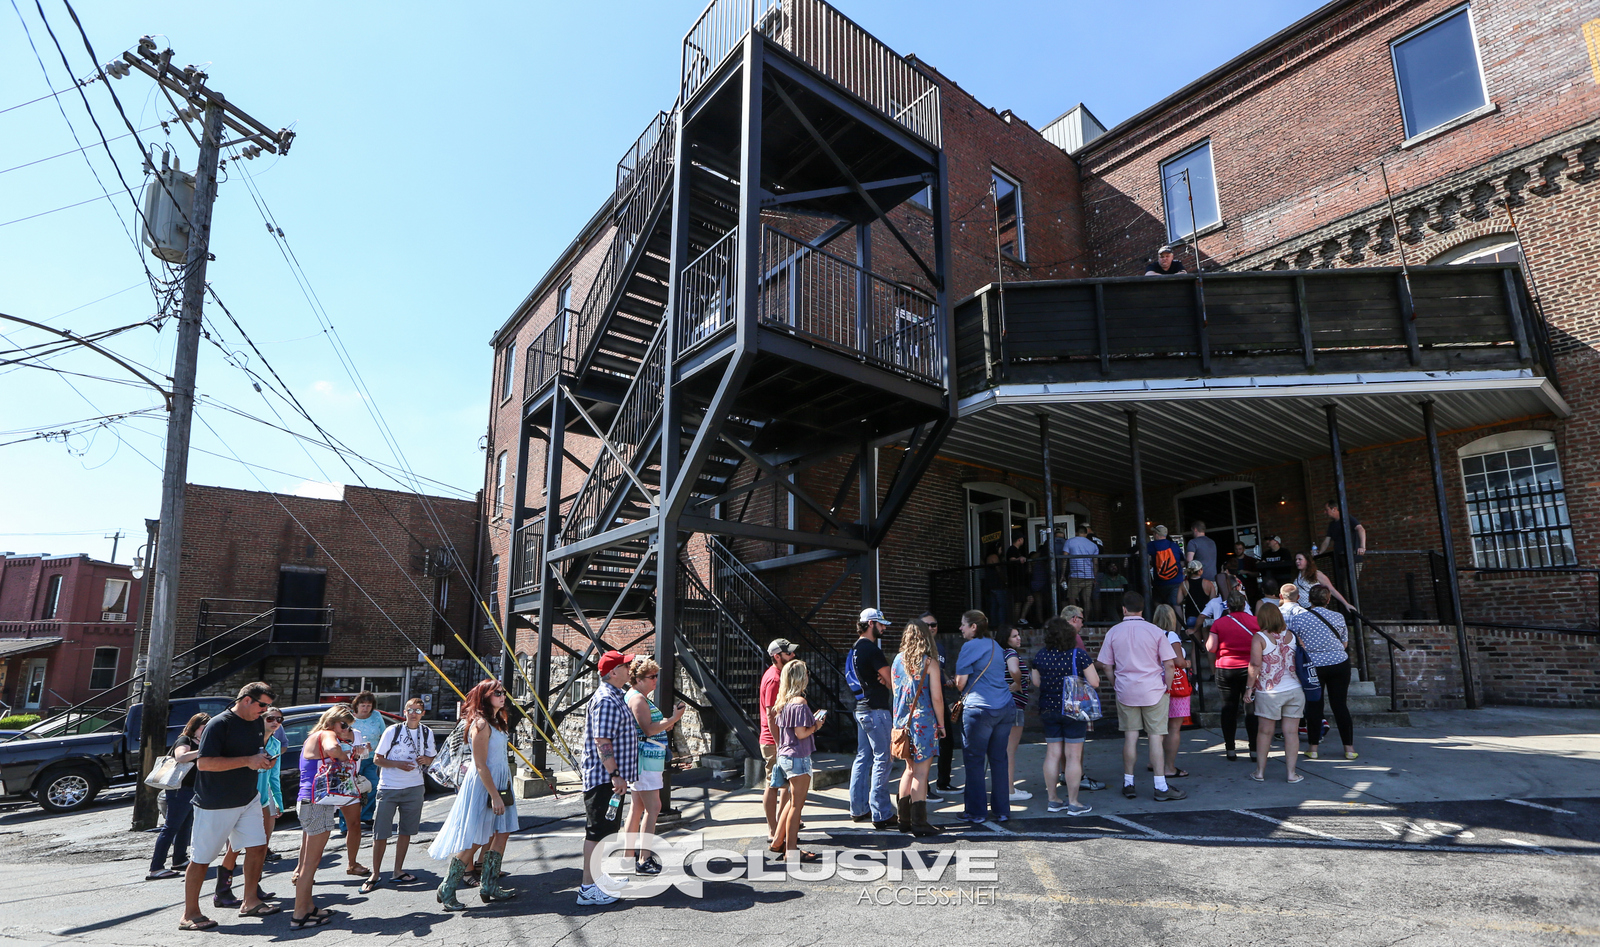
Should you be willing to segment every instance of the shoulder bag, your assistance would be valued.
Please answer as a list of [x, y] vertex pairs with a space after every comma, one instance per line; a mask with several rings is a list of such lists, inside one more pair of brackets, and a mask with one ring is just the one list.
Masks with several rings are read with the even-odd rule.
[[[1172, 681], [1169, 687], [1169, 697], [1180, 699], [1192, 696], [1193, 690], [1192, 682], [1187, 671], [1175, 667]], [[1166, 641], [1165, 643], [1170, 646], [1174, 642]], [[1181, 637], [1178, 646], [1182, 649]]]
[[991, 651], [990, 658], [978, 675], [972, 677], [965, 688], [961, 689], [961, 696], [952, 707], [950, 712], [952, 716], [961, 714], [963, 710], [965, 697], [976, 683], [987, 671], [994, 661], [995, 651], [1001, 650], [999, 644], [990, 640], [995, 649]]
[[319, 759], [312, 787], [312, 804], [339, 807], [360, 803], [363, 799], [355, 778], [354, 768], [349, 761], [342, 761], [325, 755]]
[[923, 681], [929, 672], [927, 666], [928, 662], [925, 658], [923, 672], [919, 674], [905, 722], [905, 726], [895, 726], [891, 733], [891, 754], [893, 758], [909, 761], [913, 759], [915, 750], [910, 729], [910, 724], [917, 711]]
[[459, 789], [472, 766], [470, 750], [465, 744], [466, 732], [466, 724], [464, 720], [454, 729], [441, 748], [428, 770], [428, 774], [438, 783], [450, 789]]
[[143, 782], [147, 785], [162, 790], [176, 790], [182, 788], [182, 782], [195, 765], [193, 761], [178, 763], [174, 757], [170, 754], [159, 759]]

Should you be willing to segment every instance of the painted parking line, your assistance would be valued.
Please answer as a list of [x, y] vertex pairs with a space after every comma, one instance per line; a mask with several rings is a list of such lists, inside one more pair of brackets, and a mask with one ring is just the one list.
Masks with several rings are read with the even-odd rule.
[[1347, 841], [1341, 837], [1312, 828], [1285, 820], [1279, 819], [1247, 809], [1231, 809], [1233, 813], [1250, 817], [1267, 822], [1288, 830], [1294, 831], [1324, 839], [1338, 841]]
[[1157, 838], [1171, 838], [1169, 834], [1126, 818], [1110, 814], [1102, 814], [1099, 818], [1133, 829], [1143, 834]]
[[1527, 807], [1538, 809], [1561, 814], [1574, 815], [1579, 814], [1572, 810], [1547, 805], [1520, 799], [1505, 799], [1506, 802]]

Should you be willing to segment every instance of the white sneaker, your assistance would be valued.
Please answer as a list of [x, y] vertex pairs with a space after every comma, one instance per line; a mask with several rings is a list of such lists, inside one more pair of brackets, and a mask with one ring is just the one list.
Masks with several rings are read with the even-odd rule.
[[577, 899], [577, 905], [607, 905], [618, 901], [616, 897], [606, 893], [596, 885], [590, 885], [580, 886]]
[[1014, 788], [1010, 795], [1010, 801], [1025, 801], [1032, 798], [1032, 794], [1027, 791]]

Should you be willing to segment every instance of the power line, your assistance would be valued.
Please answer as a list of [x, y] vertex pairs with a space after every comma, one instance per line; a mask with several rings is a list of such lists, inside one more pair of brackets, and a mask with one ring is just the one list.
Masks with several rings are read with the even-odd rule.
[[[26, 216], [6, 221], [0, 223], [0, 227], [6, 226], [31, 220], [58, 212], [82, 206], [102, 200], [112, 199], [112, 192], [108, 191], [102, 195]], [[119, 194], [129, 192], [131, 187], [114, 193]], [[150, 280], [155, 281], [155, 276], [151, 274]]]
[[[1, 174], [33, 166], [47, 161], [77, 153], [85, 149], [79, 148], [42, 158], [4, 169], [0, 169]], [[129, 137], [133, 133], [126, 133], [109, 139], [109, 141], [117, 141]], [[141, 129], [141, 131], [148, 131], [162, 126], [159, 124]], [[84, 148], [93, 148], [92, 144]]]
[[[53, 96], [59, 111], [67, 125], [75, 142], [79, 147], [79, 153], [84, 153], [84, 159], [96, 181], [100, 186], [105, 197], [108, 201], [112, 198], [110, 191], [106, 188], [97, 171], [85, 152], [86, 148], [68, 117], [58, 97]], [[156, 297], [159, 305], [159, 295], [156, 290], [158, 281], [145, 260], [143, 251], [138, 241], [128, 229], [127, 223], [116, 209], [113, 203], [113, 209], [126, 235], [139, 258], [141, 267], [144, 271], [151, 285], [152, 292]], [[44, 76], [47, 86], [52, 89], [52, 93], [56, 92], [50, 79], [48, 71], [33, 39], [30, 29], [15, 0], [11, 0], [11, 4], [23, 27], [26, 37]], [[102, 131], [100, 135], [102, 143], [125, 189], [125, 193], [131, 193], [132, 189], [123, 176], [120, 168], [111, 152]], [[99, 126], [95, 119], [81, 84], [74, 85], [98, 132]], [[54, 42], [69, 76], [73, 75], [71, 68], [58, 42]], [[40, 15], [53, 41], [55, 37], [41, 6], [38, 6], [38, 0], [35, 0]], [[134, 205], [135, 212], [143, 220], [143, 216], [139, 209], [136, 199]]]

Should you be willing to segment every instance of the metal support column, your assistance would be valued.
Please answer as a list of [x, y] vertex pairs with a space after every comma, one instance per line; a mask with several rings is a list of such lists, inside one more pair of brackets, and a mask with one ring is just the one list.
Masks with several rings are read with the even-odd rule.
[[[537, 651], [535, 658], [534, 686], [540, 698], [549, 706], [552, 655], [554, 628], [564, 592], [553, 576], [548, 554], [555, 547], [561, 522], [560, 502], [563, 488], [564, 440], [567, 419], [566, 394], [558, 382], [551, 396], [549, 437], [546, 446], [545, 506], [543, 532], [539, 539], [541, 558], [538, 574], [540, 578]], [[542, 771], [547, 769], [547, 744], [536, 738], [532, 746], [532, 763]]]
[[1058, 596], [1060, 578], [1057, 567], [1056, 544], [1054, 539], [1055, 523], [1055, 513], [1050, 451], [1050, 419], [1048, 413], [1040, 413], [1037, 418], [1039, 422], [1045, 503], [1045, 537], [1049, 574], [1049, 593], [1050, 617], [1055, 617], [1060, 611]]
[[[1338, 422], [1338, 404], [1332, 403], [1325, 407], [1340, 523], [1340, 547], [1347, 579], [1346, 598], [1355, 609], [1360, 610], [1360, 602], [1356, 566], [1354, 540], [1348, 505], [1345, 474]], [[1365, 634], [1356, 634], [1357, 660], [1364, 680], [1370, 679]]]
[[[497, 571], [494, 578], [497, 584], [519, 571], [521, 554], [521, 530], [525, 523], [527, 508], [526, 503], [531, 433], [531, 426], [525, 416], [519, 421], [515, 476], [510, 488], [511, 516], [511, 544], [510, 569]], [[492, 620], [501, 622], [507, 644], [501, 669], [502, 684], [508, 695], [514, 693], [516, 633], [508, 614], [505, 618], [496, 614]], [[511, 724], [514, 728], [525, 715], [520, 705], [508, 699], [507, 706]], [[499, 599], [498, 588], [489, 590], [487, 597], [490, 601]]]
[[[860, 514], [863, 536], [868, 533], [877, 515], [878, 487], [877, 451], [868, 441], [862, 441], [860, 449], [858, 468], [858, 487]], [[862, 607], [880, 607], [879, 596], [879, 548], [875, 545], [857, 558], [861, 564], [859, 572]]]
[[1137, 548], [1138, 574], [1138, 587], [1145, 599], [1144, 617], [1149, 618], [1153, 611], [1150, 579], [1148, 542], [1146, 530], [1146, 515], [1142, 482], [1142, 473], [1138, 426], [1138, 410], [1127, 410], [1130, 446], [1136, 525], [1135, 541]]
[[856, 324], [855, 329], [857, 350], [863, 352], [869, 351], [868, 317], [871, 310], [872, 296], [871, 275], [872, 271], [872, 248], [871, 227], [870, 223], [856, 225], [856, 263], [859, 268], [856, 275]]
[[1429, 454], [1440, 529], [1441, 545], [1449, 588], [1452, 613], [1450, 617], [1456, 627], [1457, 640], [1466, 706], [1471, 710], [1480, 707], [1470, 659], [1470, 647], [1465, 626], [1448, 504], [1435, 419], [1434, 403], [1431, 399], [1420, 402]]

